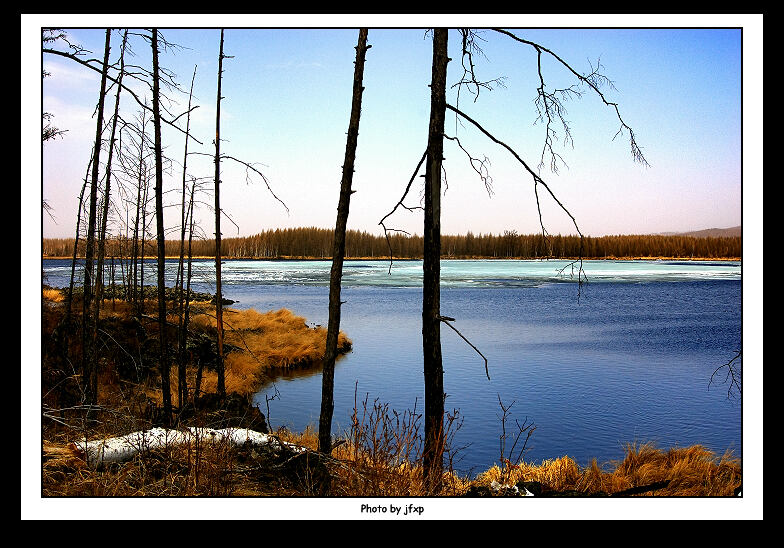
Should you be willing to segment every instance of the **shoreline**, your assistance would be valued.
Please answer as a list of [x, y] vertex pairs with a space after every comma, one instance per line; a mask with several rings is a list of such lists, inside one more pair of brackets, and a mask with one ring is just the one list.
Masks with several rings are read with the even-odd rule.
[[[737, 257], [689, 257], [667, 256], [643, 257], [619, 257], [609, 256], [607, 257], [583, 257], [581, 261], [683, 261], [704, 262], [708, 261], [741, 262], [743, 258]], [[471, 261], [476, 260], [499, 261], [554, 261], [558, 260], [569, 261], [580, 261], [580, 257], [562, 257], [542, 258], [520, 257], [476, 257], [444, 257], [440, 258], [447, 261], [460, 260]], [[332, 261], [332, 257], [304, 257], [292, 256], [270, 257], [222, 257], [222, 261], [262, 261], [277, 262], [300, 261]], [[367, 261], [390, 262], [390, 257], [345, 257], [343, 261]], [[42, 260], [72, 260], [73, 256], [42, 256]], [[395, 257], [391, 259], [397, 262], [422, 261], [422, 258], [403, 258]], [[214, 260], [214, 257], [206, 256], [194, 256], [191, 260]], [[179, 256], [166, 256], [165, 260], [178, 260]], [[114, 257], [117, 259], [130, 260], [130, 257]], [[155, 260], [156, 257], [145, 257], [145, 260]], [[84, 260], [84, 257], [78, 257], [77, 260]]]

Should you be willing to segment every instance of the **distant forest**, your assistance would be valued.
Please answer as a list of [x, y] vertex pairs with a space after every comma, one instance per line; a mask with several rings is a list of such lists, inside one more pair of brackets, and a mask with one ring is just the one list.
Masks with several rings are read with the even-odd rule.
[[[682, 235], [620, 235], [583, 238], [581, 254], [579, 235], [550, 235], [545, 239], [541, 233], [522, 235], [514, 231], [506, 231], [502, 234], [474, 234], [469, 231], [464, 235], [441, 235], [442, 257], [460, 259], [485, 258], [593, 258], [645, 258], [666, 257], [689, 258], [741, 258], [741, 237], [697, 237]], [[268, 230], [252, 236], [221, 239], [222, 255], [227, 258], [254, 258], [263, 259], [286, 258], [331, 258], [333, 230], [313, 227]], [[389, 233], [389, 244], [383, 235], [374, 235], [364, 231], [348, 230], [346, 236], [346, 258], [384, 258], [390, 255], [390, 244], [394, 258], [422, 259], [423, 254], [423, 240], [422, 236], [397, 233]], [[74, 238], [56, 239], [43, 239], [43, 257], [72, 257]], [[130, 256], [131, 240], [115, 237], [107, 241], [106, 257]], [[193, 240], [192, 256], [197, 257], [214, 257], [215, 243], [213, 239]], [[179, 241], [166, 240], [166, 255], [173, 257], [179, 255]], [[145, 255], [155, 257], [155, 241], [150, 239], [145, 246]], [[84, 242], [80, 240], [78, 251], [80, 257], [84, 256]]]

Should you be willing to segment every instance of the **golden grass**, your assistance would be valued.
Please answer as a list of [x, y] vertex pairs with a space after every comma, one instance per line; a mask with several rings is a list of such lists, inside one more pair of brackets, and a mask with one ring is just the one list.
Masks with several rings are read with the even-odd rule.
[[64, 301], [65, 297], [60, 289], [54, 288], [43, 288], [43, 301], [54, 302], [58, 303]]
[[[408, 497], [429, 496], [423, 481], [421, 455], [417, 452], [409, 456], [414, 462], [400, 458], [405, 448], [400, 444], [386, 445], [382, 440], [389, 432], [372, 431], [366, 430], [372, 426], [367, 423], [354, 425], [360, 430], [359, 437], [370, 434], [373, 439], [366, 439], [357, 446], [351, 438], [356, 439], [358, 433], [356, 429], [339, 440], [331, 453], [333, 464], [329, 466], [333, 479], [329, 496], [359, 497], [364, 496]], [[280, 439], [316, 451], [318, 447], [318, 432], [310, 424], [303, 432], [295, 433], [282, 429], [277, 432]], [[443, 489], [440, 496], [458, 496], [467, 492], [473, 481], [450, 470], [445, 470], [443, 474]], [[375, 443], [376, 447], [370, 447]]]
[[588, 493], [604, 492], [610, 494], [667, 480], [670, 484], [649, 494], [659, 496], [732, 496], [734, 491], [741, 483], [741, 462], [729, 452], [720, 457], [701, 445], [663, 450], [658, 449], [651, 443], [638, 444], [626, 444], [624, 458], [602, 469], [594, 459], [589, 466], [582, 468], [568, 456], [544, 461], [539, 465], [523, 463], [516, 465], [494, 466], [479, 476], [476, 482], [486, 485], [494, 481], [507, 485], [513, 485], [520, 481], [538, 481], [547, 489], [555, 491], [573, 490]]
[[[265, 382], [281, 372], [295, 368], [319, 366], [325, 351], [327, 330], [322, 327], [309, 327], [305, 319], [286, 309], [261, 313], [253, 309], [241, 310], [226, 308], [224, 312], [224, 363], [225, 371], [224, 380], [227, 393], [235, 392], [244, 395], [252, 394], [258, 391]], [[200, 304], [193, 307], [191, 323], [194, 329], [216, 329], [215, 306]], [[217, 392], [217, 372], [204, 369], [201, 387], [202, 392]], [[351, 349], [352, 341], [341, 331], [338, 338], [338, 351], [344, 353]], [[172, 401], [176, 401], [178, 374], [176, 367], [171, 367], [171, 385]], [[187, 382], [190, 388], [194, 388], [196, 372], [194, 368], [189, 368]], [[158, 390], [150, 396], [162, 403], [162, 393]], [[170, 316], [169, 320], [175, 324], [178, 318]]]

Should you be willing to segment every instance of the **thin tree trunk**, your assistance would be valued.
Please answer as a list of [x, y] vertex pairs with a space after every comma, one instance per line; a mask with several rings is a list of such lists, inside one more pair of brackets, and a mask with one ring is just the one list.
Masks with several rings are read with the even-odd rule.
[[163, 419], [166, 426], [170, 426], [172, 411], [170, 384], [170, 368], [167, 345], [166, 328], [165, 269], [165, 239], [162, 196], [163, 190], [162, 146], [161, 139], [161, 125], [159, 99], [160, 90], [159, 85], [158, 38], [157, 29], [152, 29], [153, 79], [153, 116], [155, 139], [155, 172], [156, 182], [155, 191], [157, 234], [157, 276], [158, 314], [160, 349], [160, 357], [161, 387], [163, 394]]
[[[120, 67], [113, 119], [107, 156], [106, 171], [101, 226], [98, 236], [98, 245], [95, 290], [93, 305], [93, 315], [95, 319], [92, 332], [93, 344], [97, 342], [98, 326], [98, 321], [103, 298], [103, 288], [105, 245], [110, 199], [111, 177], [111, 169], [115, 140], [124, 67], [124, 57], [127, 40], [127, 29], [123, 37], [120, 58]], [[93, 375], [92, 379], [93, 385], [93, 391], [97, 393], [97, 375]]]
[[[195, 181], [191, 188], [189, 219], [188, 259], [188, 269], [186, 285], [186, 301], [185, 306], [184, 329], [187, 333], [189, 318], [191, 287], [192, 265], [192, 250], [193, 228], [193, 211], [194, 203]], [[194, 390], [194, 402], [199, 395], [200, 391], [203, 368], [203, 365], [200, 359], [198, 367]]]
[[146, 222], [147, 216], [147, 211], [146, 206], [148, 198], [149, 186], [149, 182], [147, 179], [147, 166], [144, 166], [145, 170], [144, 179], [144, 190], [142, 204], [142, 231], [140, 245], [141, 249], [140, 266], [140, 281], [139, 296], [137, 310], [137, 314], [140, 319], [144, 309], [145, 304], [144, 301], [144, 288], [145, 280], [144, 269], [146, 249], [146, 232], [147, 226]]
[[[139, 279], [140, 259], [139, 227], [141, 219], [142, 225], [142, 240], [144, 237], [144, 224], [143, 213], [141, 209], [146, 203], [146, 189], [147, 185], [146, 176], [146, 168], [144, 160], [145, 140], [146, 127], [143, 110], [142, 114], [139, 150], [139, 169], [137, 185], [137, 194], [136, 211], [132, 249], [133, 275], [133, 282], [131, 292], [131, 296], [137, 315], [141, 317]], [[143, 181], [145, 189], [142, 193]], [[143, 265], [141, 274], [143, 277]]]
[[[68, 295], [67, 293], [66, 314], [65, 318], [66, 326], [70, 324], [72, 309], [73, 290], [74, 286], [75, 271], [77, 256], [79, 237], [80, 226], [81, 222], [84, 193], [87, 186], [88, 174], [86, 173], [79, 197], [79, 203], [77, 213], [77, 218], [76, 229], [73, 252], [70, 277]], [[87, 170], [89, 173], [89, 166]], [[92, 158], [90, 162], [92, 164]]]
[[349, 213], [350, 197], [353, 192], [351, 188], [353, 176], [361, 109], [365, 55], [368, 48], [367, 41], [368, 29], [364, 28], [359, 31], [356, 53], [351, 112], [343, 168], [337, 217], [333, 243], [333, 260], [330, 277], [329, 316], [325, 355], [323, 361], [322, 398], [319, 425], [319, 451], [329, 454], [331, 450], [331, 425], [334, 406], [333, 400], [334, 382], [334, 368], [337, 355], [337, 344], [340, 325], [341, 306], [340, 302], [342, 270], [345, 253], [347, 220]]
[[94, 242], [96, 226], [97, 192], [99, 173], [99, 165], [106, 85], [109, 61], [111, 29], [106, 28], [105, 47], [96, 124], [95, 145], [94, 149], [90, 195], [87, 238], [86, 242], [83, 290], [83, 323], [82, 342], [83, 348], [82, 361], [83, 385], [85, 396], [85, 404], [92, 405], [96, 403], [97, 399], [93, 377], [97, 375], [97, 365], [93, 357], [94, 348], [92, 337], [92, 321], [98, 322], [98, 318], [90, 318], [90, 309], [92, 293], [92, 273], [94, 254]]
[[440, 227], [441, 170], [443, 155], [443, 137], [446, 107], [446, 76], [448, 60], [447, 47], [448, 29], [435, 29], [433, 39], [433, 58], [431, 88], [431, 105], [425, 179], [425, 197], [422, 324], [424, 362], [425, 414], [425, 439], [423, 451], [423, 476], [425, 487], [429, 493], [435, 494], [441, 491], [443, 463], [443, 424], [444, 404], [443, 371], [440, 336], [440, 256], [441, 252]]
[[187, 116], [183, 163], [182, 194], [182, 204], [181, 227], [180, 248], [178, 270], [178, 299], [179, 321], [178, 354], [178, 406], [181, 412], [187, 401], [187, 385], [185, 359], [185, 348], [187, 341], [187, 333], [184, 326], [183, 295], [184, 279], [184, 246], [186, 227], [186, 181], [189, 131], [191, 103], [196, 72], [195, 66], [189, 95], [188, 112]]
[[221, 29], [218, 71], [216, 118], [215, 153], [214, 161], [215, 165], [214, 185], [215, 203], [215, 254], [216, 276], [216, 320], [218, 353], [217, 362], [217, 389], [219, 396], [225, 397], [225, 378], [223, 354], [223, 311], [221, 277], [221, 235], [220, 222], [221, 218], [220, 201], [220, 120], [221, 88], [224, 35], [225, 30]]

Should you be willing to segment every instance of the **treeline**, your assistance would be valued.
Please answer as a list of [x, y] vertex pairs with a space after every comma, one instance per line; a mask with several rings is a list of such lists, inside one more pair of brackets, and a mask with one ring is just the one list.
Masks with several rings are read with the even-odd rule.
[[[442, 257], [459, 259], [482, 258], [569, 258], [581, 256], [585, 258], [640, 258], [670, 257], [685, 258], [741, 258], [741, 237], [697, 237], [678, 235], [619, 235], [581, 238], [573, 235], [549, 235], [546, 239], [540, 234], [519, 235], [514, 231], [506, 231], [502, 234], [474, 234], [470, 231], [463, 235], [442, 235]], [[221, 239], [222, 255], [227, 258], [256, 258], [263, 259], [286, 258], [331, 258], [333, 230], [309, 227], [267, 230], [252, 236]], [[374, 235], [364, 231], [348, 230], [346, 236], [346, 256], [356, 258], [382, 258], [390, 256], [390, 245], [395, 258], [421, 259], [423, 255], [423, 237], [390, 232], [388, 242], [384, 235]], [[72, 257], [74, 238], [43, 239], [43, 257]], [[113, 238], [107, 241], [106, 255], [115, 257], [130, 256], [131, 242], [123, 238]], [[193, 257], [214, 257], [215, 245], [214, 239], [193, 241]], [[179, 241], [169, 240], [165, 242], [166, 255], [172, 257], [179, 254]], [[149, 240], [144, 247], [146, 257], [155, 256], [155, 241]], [[84, 243], [80, 240], [77, 255], [84, 257]]]

